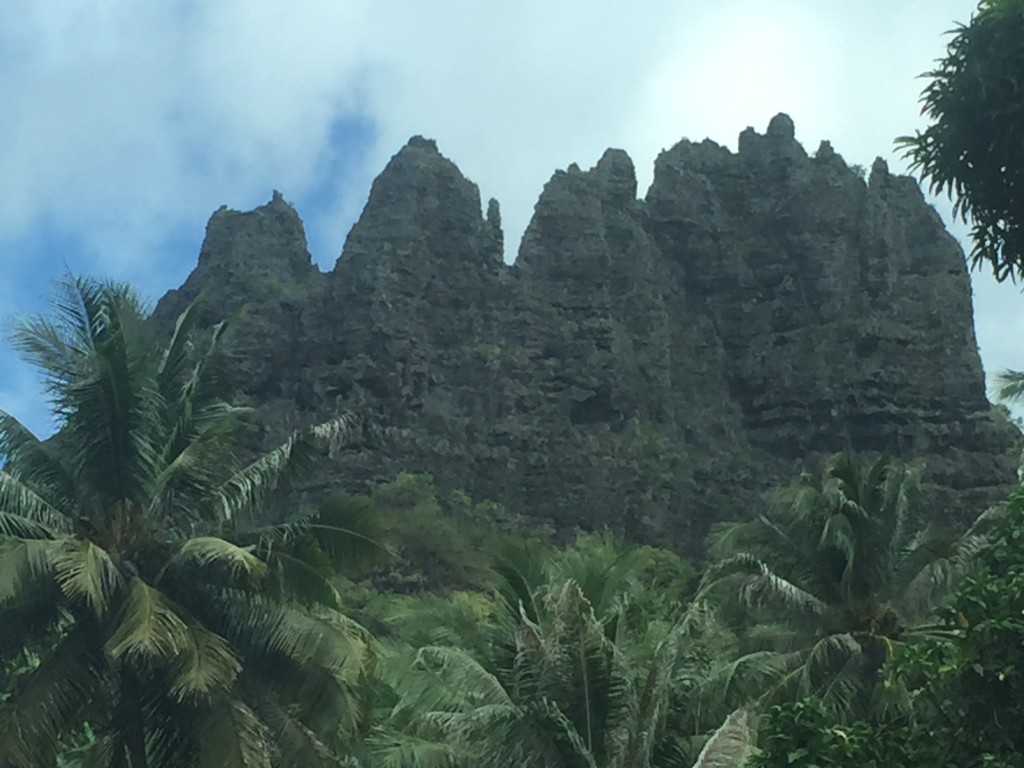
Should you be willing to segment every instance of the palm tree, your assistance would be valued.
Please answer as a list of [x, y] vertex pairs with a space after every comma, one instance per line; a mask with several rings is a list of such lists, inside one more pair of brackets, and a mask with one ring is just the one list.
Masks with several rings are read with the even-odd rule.
[[996, 384], [998, 385], [997, 394], [1000, 401], [1007, 403], [1019, 403], [1024, 397], [1024, 372], [1012, 370], [1005, 370], [996, 377]]
[[366, 634], [339, 611], [332, 586], [296, 552], [297, 544], [316, 545], [336, 562], [350, 553], [362, 536], [329, 508], [274, 525], [264, 519], [269, 499], [325, 450], [335, 450], [358, 435], [359, 421], [347, 415], [296, 433], [276, 449], [242, 466], [235, 457], [245, 411], [228, 404], [216, 360], [225, 325], [214, 327], [200, 349], [194, 304], [179, 317], [168, 343], [158, 344], [138, 297], [126, 286], [70, 276], [60, 287], [51, 316], [26, 319], [13, 331], [13, 346], [40, 369], [60, 432], [50, 441], [40, 441], [10, 414], [0, 411], [0, 455], [6, 459], [0, 475], [0, 623], [16, 643], [0, 643], [0, 671], [20, 653], [21, 672], [0, 699], [0, 765], [33, 768], [54, 766], [60, 752], [74, 742], [78, 764], [115, 768], [324, 766], [337, 764], [329, 750], [354, 730], [361, 715], [350, 704], [365, 667]]
[[[700, 634], [711, 617], [697, 606], [665, 616], [630, 617], [630, 597], [645, 566], [642, 550], [626, 550], [605, 538], [584, 537], [576, 547], [561, 555], [542, 557], [528, 545], [508, 549], [495, 565], [499, 585], [488, 624], [491, 636], [486, 648], [433, 645], [416, 649], [395, 647], [383, 667], [397, 698], [387, 720], [376, 736], [378, 763], [387, 768], [478, 766], [500, 768], [643, 768], [651, 766], [690, 766], [697, 755], [701, 766], [732, 765], [750, 750], [753, 734], [743, 713], [739, 713], [711, 740], [694, 724], [698, 716], [685, 705], [704, 664]], [[458, 605], [450, 608], [458, 626], [465, 626]], [[734, 762], [715, 762], [724, 755], [732, 756]]]
[[748, 697], [757, 691], [761, 701], [816, 694], [839, 715], [848, 715], [867, 706], [877, 671], [896, 646], [937, 630], [920, 625], [968, 568], [984, 539], [981, 533], [989, 517], [984, 515], [971, 530], [959, 537], [932, 526], [914, 534], [907, 521], [920, 493], [920, 467], [903, 464], [886, 455], [865, 466], [849, 453], [831, 457], [819, 479], [807, 474], [777, 494], [768, 513], [748, 522], [724, 525], [712, 534], [711, 550], [720, 560], [707, 571], [700, 594], [707, 596], [727, 590], [748, 614], [747, 652], [722, 668], [709, 687], [719, 696]]

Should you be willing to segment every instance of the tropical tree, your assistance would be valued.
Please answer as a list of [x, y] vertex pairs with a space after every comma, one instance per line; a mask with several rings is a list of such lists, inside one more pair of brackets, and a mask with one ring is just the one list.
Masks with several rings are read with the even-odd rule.
[[864, 465], [850, 453], [831, 457], [819, 478], [806, 474], [775, 496], [768, 513], [748, 522], [725, 525], [712, 533], [711, 550], [719, 559], [706, 573], [701, 594], [731, 595], [746, 613], [745, 653], [721, 668], [708, 689], [718, 696], [748, 696], [759, 689], [761, 703], [817, 695], [827, 708], [841, 716], [854, 715], [868, 706], [877, 672], [896, 647], [939, 629], [921, 624], [966, 571], [984, 542], [982, 531], [990, 517], [985, 515], [971, 530], [959, 537], [932, 525], [914, 534], [908, 521], [920, 490], [920, 469], [884, 456]]
[[831, 765], [897, 765], [907, 768], [1016, 768], [1024, 763], [1024, 733], [1012, 725], [1024, 717], [1024, 553], [1024, 495], [1018, 489], [1006, 503], [1005, 514], [993, 523], [988, 542], [978, 555], [975, 570], [964, 579], [950, 602], [938, 611], [952, 638], [947, 641], [928, 641], [906, 647], [885, 666], [883, 686], [902, 688], [909, 692], [909, 709], [891, 716], [841, 724], [819, 701], [811, 699], [772, 708], [761, 726], [763, 750], [755, 765], [765, 768], [808, 768]]
[[930, 79], [922, 95], [922, 112], [933, 122], [923, 131], [897, 139], [897, 144], [904, 148], [914, 170], [918, 170], [934, 191], [956, 196], [954, 214], [973, 222], [971, 259], [975, 266], [988, 262], [998, 280], [1024, 276], [1024, 140], [1024, 0], [983, 0], [967, 26], [958, 24], [937, 67], [924, 76]]
[[0, 766], [51, 767], [68, 744], [77, 745], [76, 764], [130, 768], [336, 765], [330, 751], [358, 728], [360, 713], [352, 705], [367, 659], [366, 634], [338, 610], [337, 595], [320, 570], [298, 554], [304, 548], [339, 563], [365, 543], [359, 519], [334, 506], [274, 525], [267, 517], [267, 504], [324, 451], [335, 450], [359, 435], [359, 420], [346, 415], [296, 433], [277, 448], [243, 465], [235, 459], [246, 412], [229, 404], [216, 360], [224, 324], [203, 336], [195, 332], [196, 306], [185, 309], [166, 344], [158, 343], [138, 297], [126, 286], [70, 276], [61, 284], [51, 314], [21, 321], [12, 334], [13, 346], [40, 370], [59, 430], [53, 440], [40, 440], [8, 413], [0, 412], [0, 604], [0, 669], [9, 671], [8, 685], [0, 685]]
[[604, 537], [584, 537], [577, 546], [559, 555], [539, 556], [534, 547], [512, 547], [495, 564], [498, 586], [486, 624], [491, 638], [483, 648], [477, 638], [472, 650], [454, 645], [394, 648], [384, 668], [397, 697], [387, 721], [376, 735], [377, 758], [384, 767], [443, 766], [638, 768], [655, 765], [690, 766], [698, 756], [701, 766], [733, 764], [714, 761], [722, 756], [741, 757], [752, 748], [752, 729], [744, 712], [731, 717], [715, 737], [708, 739], [709, 726], [687, 704], [708, 658], [701, 638], [714, 618], [700, 606], [658, 616], [630, 616], [630, 599], [638, 592], [649, 561], [644, 550], [627, 550]]

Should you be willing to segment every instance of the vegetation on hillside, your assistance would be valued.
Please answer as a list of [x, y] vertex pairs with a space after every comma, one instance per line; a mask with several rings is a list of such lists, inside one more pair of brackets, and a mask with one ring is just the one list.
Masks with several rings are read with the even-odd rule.
[[[248, 412], [231, 405], [218, 362], [222, 327], [197, 334], [190, 306], [164, 344], [153, 336], [138, 298], [126, 286], [68, 278], [50, 315], [21, 322], [12, 341], [41, 371], [61, 432], [40, 442], [11, 416], [0, 413], [0, 621], [0, 767], [315, 766], [612, 768], [808, 764], [876, 759], [887, 738], [922, 766], [944, 737], [964, 765], [985, 749], [991, 765], [1017, 754], [1016, 736], [999, 736], [1000, 722], [1018, 715], [1016, 648], [1022, 636], [1019, 541], [1024, 495], [960, 533], [914, 528], [920, 469], [891, 459], [839, 455], [775, 493], [764, 516], [714, 530], [701, 569], [660, 548], [635, 546], [611, 533], [582, 533], [566, 548], [496, 505], [438, 491], [427, 476], [403, 475], [363, 496], [336, 496], [306, 504], [294, 481], [361, 434], [358, 418], [344, 415], [299, 431], [272, 452], [239, 463]], [[973, 573], [949, 603], [954, 583]]]
[[[884, 456], [837, 455], [771, 495], [765, 515], [716, 528], [701, 564], [606, 532], [580, 532], [568, 547], [495, 504], [439, 492], [429, 476], [401, 475], [364, 495], [306, 499], [296, 480], [362, 435], [359, 416], [345, 415], [297, 431], [273, 451], [245, 459], [248, 412], [235, 406], [219, 365], [224, 324], [198, 333], [194, 304], [183, 311], [168, 339], [157, 338], [138, 297], [124, 285], [68, 277], [47, 316], [22, 321], [12, 343], [41, 372], [59, 432], [43, 442], [7, 413], [0, 416], [0, 768], [297, 768], [337, 766], [392, 768], [809, 768], [825, 766], [1020, 768], [1024, 754], [1024, 491], [1018, 491], [963, 532], [920, 524], [919, 467]], [[924, 95], [934, 126], [902, 143], [933, 186], [959, 195], [958, 211], [975, 220], [975, 262], [991, 262], [998, 278], [1022, 274], [1020, 84], [1024, 7], [1020, 0], [988, 0], [953, 40]], [[654, 476], [670, 484], [677, 466], [667, 459]]]

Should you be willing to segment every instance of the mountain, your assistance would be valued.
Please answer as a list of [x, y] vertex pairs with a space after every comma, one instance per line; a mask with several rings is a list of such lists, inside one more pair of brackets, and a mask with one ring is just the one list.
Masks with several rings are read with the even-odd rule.
[[557, 171], [543, 188], [514, 265], [504, 263], [498, 202], [482, 207], [478, 188], [429, 140], [414, 136], [382, 171], [333, 271], [324, 275], [312, 264], [299, 215], [277, 192], [270, 203], [246, 214], [222, 208], [211, 217], [197, 267], [182, 286], [159, 301], [154, 320], [163, 325], [202, 292], [205, 325], [235, 315], [233, 369], [245, 397], [258, 407], [265, 442], [298, 425], [350, 408], [390, 428], [388, 440], [344, 455], [316, 485], [357, 489], [401, 471], [430, 472], [443, 490], [458, 488], [560, 529], [605, 526], [693, 550], [711, 522], [753, 514], [767, 489], [836, 450], [884, 451], [927, 461], [930, 517], [963, 521], [1003, 495], [1014, 481], [1019, 433], [987, 400], [974, 332], [970, 285], [962, 252], [911, 178], [894, 176], [879, 159], [866, 178], [824, 142], [810, 157], [796, 140], [790, 117], [777, 115], [763, 136], [748, 128], [736, 154], [712, 142], [681, 142], [657, 158], [652, 186], [640, 200], [632, 161], [622, 150], [608, 150], [592, 169]]

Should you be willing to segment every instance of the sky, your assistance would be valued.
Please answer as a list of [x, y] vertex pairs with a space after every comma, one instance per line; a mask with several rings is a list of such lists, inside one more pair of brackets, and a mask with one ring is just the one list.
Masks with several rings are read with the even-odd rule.
[[[786, 112], [794, 119], [798, 138], [810, 152], [827, 138], [848, 163], [868, 166], [879, 155], [896, 171], [906, 170], [892, 140], [923, 126], [918, 101], [923, 73], [944, 53], [944, 32], [969, 19], [977, 0], [632, 0], [432, 0], [234, 0], [140, 3], [135, 0], [14, 0], [0, 4], [0, 263], [0, 317], [7, 331], [15, 318], [44, 309], [51, 283], [69, 271], [129, 281], [152, 301], [181, 284], [196, 263], [207, 219], [222, 204], [243, 211], [266, 203], [277, 188], [294, 204], [305, 222], [312, 258], [324, 271], [332, 268], [380, 170], [412, 134], [428, 135], [481, 189], [482, 197], [500, 200], [510, 261], [544, 183], [555, 170], [575, 163], [590, 168], [609, 145], [627, 150], [637, 166], [641, 196], [651, 181], [654, 157], [683, 138], [713, 140], [735, 150], [738, 133], [750, 125], [763, 132], [774, 113]], [[974, 273], [976, 327], [986, 372], [1023, 367], [1024, 296], [1013, 285], [997, 285], [989, 273]], [[52, 431], [39, 381], [0, 343], [0, 406], [43, 435]], [[949, 205], [939, 200], [939, 212], [949, 221]]]

